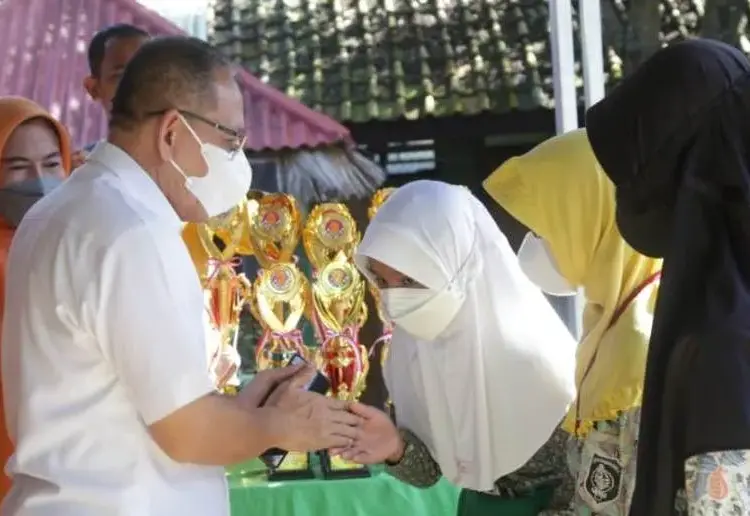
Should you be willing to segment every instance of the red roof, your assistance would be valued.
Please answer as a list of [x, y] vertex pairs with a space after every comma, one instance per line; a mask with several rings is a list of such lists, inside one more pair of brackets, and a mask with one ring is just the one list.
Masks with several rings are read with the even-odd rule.
[[[81, 84], [88, 72], [86, 52], [89, 39], [100, 29], [116, 23], [130, 23], [146, 30], [153, 35], [170, 35], [183, 33], [175, 25], [133, 0], [0, 0], [0, 49], [4, 49], [5, 55], [0, 55], [0, 95], [19, 95], [32, 99], [45, 106], [68, 127], [76, 144], [80, 146], [99, 140], [106, 134], [106, 119], [100, 107], [89, 99]], [[244, 92], [248, 136], [247, 149], [256, 150], [326, 146], [341, 141], [350, 141], [349, 131], [334, 120], [312, 110], [262, 82], [243, 69], [238, 73], [238, 80]]]

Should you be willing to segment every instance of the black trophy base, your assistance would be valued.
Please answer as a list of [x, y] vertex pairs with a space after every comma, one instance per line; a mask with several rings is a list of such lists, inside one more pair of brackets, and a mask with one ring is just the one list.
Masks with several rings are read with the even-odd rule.
[[357, 478], [366, 478], [371, 476], [369, 469], [365, 466], [349, 462], [337, 457], [332, 457], [326, 452], [320, 452], [320, 463], [323, 476], [326, 480], [333, 480]]
[[304, 480], [316, 478], [311, 463], [309, 453], [289, 452], [280, 465], [276, 468], [269, 470], [267, 476], [268, 481], [274, 482], [279, 481]]

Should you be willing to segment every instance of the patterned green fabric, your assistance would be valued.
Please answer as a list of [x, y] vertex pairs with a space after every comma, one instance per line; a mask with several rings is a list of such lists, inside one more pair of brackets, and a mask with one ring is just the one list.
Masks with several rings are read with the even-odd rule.
[[[569, 474], [566, 460], [567, 448], [567, 434], [558, 428], [549, 440], [522, 468], [497, 480], [495, 492], [476, 496], [472, 494], [462, 494], [466, 510], [470, 507], [496, 507], [496, 500], [508, 500], [525, 499], [529, 502], [511, 504], [507, 507], [517, 507], [519, 515], [526, 514], [530, 507], [537, 512], [542, 508], [553, 510], [564, 510], [568, 508], [574, 489], [573, 479]], [[398, 464], [386, 466], [386, 471], [404, 482], [420, 487], [428, 487], [436, 483], [441, 477], [440, 467], [432, 457], [427, 447], [416, 435], [405, 429], [399, 430], [406, 445], [404, 455]], [[507, 514], [517, 514], [512, 511]]]
[[433, 485], [438, 482], [441, 476], [441, 472], [438, 464], [432, 457], [427, 447], [417, 436], [407, 429], [400, 429], [399, 432], [405, 444], [404, 454], [401, 460], [396, 464], [386, 464], [386, 471], [393, 476], [404, 482], [417, 487], [425, 488]]
[[[505, 0], [365, 0], [301, 0], [293, 3], [273, 0], [215, 0], [214, 5], [213, 43], [265, 81], [305, 104], [341, 121], [358, 122], [470, 114], [553, 107], [548, 0], [509, 1]], [[614, 80], [621, 74], [622, 52], [637, 45], [629, 25], [627, 2], [623, 0], [602, 1], [607, 71]], [[695, 0], [662, 0], [662, 41], [670, 41], [694, 33], [697, 23]]]

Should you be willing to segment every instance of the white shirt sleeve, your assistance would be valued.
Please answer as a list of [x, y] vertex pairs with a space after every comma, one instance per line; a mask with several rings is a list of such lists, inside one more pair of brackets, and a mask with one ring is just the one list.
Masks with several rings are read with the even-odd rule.
[[132, 228], [120, 236], [106, 251], [101, 264], [95, 315], [97, 337], [103, 352], [112, 363], [119, 380], [129, 393], [137, 410], [147, 425], [163, 419], [178, 409], [213, 391], [214, 387], [210, 376], [202, 317], [204, 309], [203, 296], [197, 274], [180, 235], [172, 228], [163, 231], [145, 225]]

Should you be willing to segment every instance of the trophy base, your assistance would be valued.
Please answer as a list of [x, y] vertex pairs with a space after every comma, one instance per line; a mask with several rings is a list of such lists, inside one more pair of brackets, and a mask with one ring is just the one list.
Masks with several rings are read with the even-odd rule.
[[311, 466], [309, 454], [298, 452], [288, 452], [281, 464], [276, 468], [268, 472], [267, 477], [269, 481], [281, 481], [296, 480], [311, 479], [315, 476]]
[[320, 452], [321, 469], [326, 480], [331, 480], [355, 478], [364, 478], [372, 476], [367, 466], [362, 465], [348, 461], [339, 457], [332, 457], [326, 452]]

